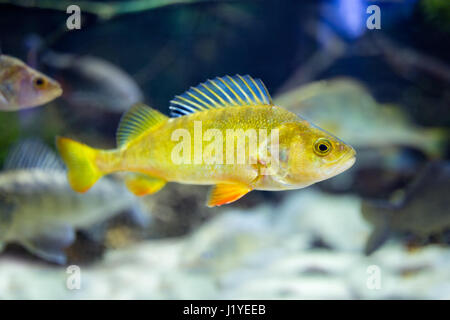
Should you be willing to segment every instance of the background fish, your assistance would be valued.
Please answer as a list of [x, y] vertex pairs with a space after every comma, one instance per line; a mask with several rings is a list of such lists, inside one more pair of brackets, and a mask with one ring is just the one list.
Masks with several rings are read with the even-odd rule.
[[137, 215], [139, 204], [135, 203], [136, 198], [124, 190], [123, 184], [105, 178], [86, 194], [80, 194], [73, 191], [68, 184], [64, 167], [62, 163], [51, 150], [39, 141], [35, 140], [26, 140], [16, 146], [5, 163], [5, 171], [0, 174], [0, 246], [12, 242], [21, 244], [31, 252], [44, 259], [53, 262], [62, 264], [66, 262], [64, 249], [72, 244], [75, 239], [75, 230], [91, 228], [126, 209], [133, 207]]
[[112, 112], [117, 112], [121, 113], [129, 109], [130, 106], [143, 100], [143, 93], [133, 78], [120, 68], [112, 63], [98, 57], [86, 55], [82, 56], [71, 54], [65, 54], [49, 51], [42, 56], [42, 63], [50, 68], [55, 77], [59, 80], [64, 90], [63, 98], [70, 104], [76, 107], [89, 108], [93, 107]]
[[[355, 152], [351, 146], [284, 109], [274, 106], [263, 83], [248, 76], [220, 77], [202, 84], [171, 101], [172, 114], [175, 118], [170, 119], [157, 111], [141, 105], [134, 106], [123, 118], [118, 130], [118, 149], [110, 151], [97, 150], [66, 138], [57, 138], [57, 146], [69, 170], [68, 174], [69, 180], [74, 190], [81, 192], [88, 190], [99, 178], [106, 174], [118, 171], [128, 171], [141, 173], [127, 181], [128, 188], [137, 195], [151, 194], [161, 189], [169, 181], [191, 184], [215, 185], [211, 192], [208, 202], [209, 207], [233, 202], [253, 190], [284, 190], [302, 188], [340, 173], [352, 166], [355, 160]], [[268, 130], [266, 140], [258, 142], [258, 150], [245, 147], [245, 164], [238, 164], [235, 158], [233, 164], [228, 164], [224, 161], [215, 163], [216, 152], [201, 152], [205, 156], [201, 164], [184, 162], [179, 164], [173, 162], [172, 153], [179, 143], [172, 138], [173, 131], [183, 128], [195, 139], [194, 122], [200, 122], [203, 130], [216, 129], [225, 137], [227, 129], [255, 130], [264, 129]], [[272, 129], [279, 130], [279, 165], [269, 167]], [[226, 138], [221, 142], [222, 152], [226, 150]], [[262, 170], [271, 170], [270, 174], [261, 174]], [[253, 165], [248, 159], [257, 159]], [[195, 145], [192, 139], [187, 145]], [[260, 151], [267, 148], [265, 155]], [[233, 150], [237, 148], [233, 140]]]
[[417, 237], [422, 240], [427, 240], [427, 237], [439, 234], [450, 229], [450, 162], [446, 161], [430, 162], [421, 173], [407, 189], [402, 199], [394, 202], [372, 202], [365, 200], [362, 205], [362, 213], [365, 219], [374, 226], [374, 230], [367, 242], [365, 250], [366, 254], [370, 254], [380, 247], [388, 238], [393, 233], [409, 233]]
[[439, 156], [445, 151], [443, 147], [449, 136], [448, 131], [437, 128], [424, 128], [417, 125], [398, 107], [393, 105], [382, 105], [377, 103], [365, 87], [357, 81], [344, 78], [338, 78], [333, 80], [319, 81], [293, 89], [276, 96], [275, 102], [315, 123], [324, 129], [334, 133], [355, 147], [357, 151], [364, 148], [400, 145], [413, 147], [423, 151], [432, 156]]
[[295, 88], [279, 95], [275, 98], [276, 102], [281, 104], [294, 113], [298, 113], [314, 123], [340, 137], [352, 145], [358, 153], [358, 161], [354, 167], [343, 174], [319, 184], [323, 190], [334, 192], [352, 192], [368, 198], [386, 200], [392, 192], [405, 187], [413, 180], [418, 170], [422, 169], [426, 162], [432, 158], [439, 158], [445, 156], [445, 147], [449, 137], [449, 131], [442, 128], [428, 128], [415, 124], [409, 115], [404, 112], [399, 106], [393, 105], [379, 104], [361, 82], [348, 78], [336, 78], [334, 79], [318, 81]]
[[59, 84], [54, 80], [28, 66], [18, 59], [7, 55], [0, 55], [0, 111], [11, 111], [39, 106], [53, 100], [62, 94], [62, 90]]
[[354, 193], [359, 195], [364, 198], [386, 200], [397, 190], [407, 187], [426, 164], [429, 159], [426, 154], [416, 149], [403, 146], [383, 146], [361, 149], [357, 149], [358, 155], [358, 160], [352, 168], [344, 173], [331, 179], [321, 182], [318, 186], [325, 191], [335, 193]]

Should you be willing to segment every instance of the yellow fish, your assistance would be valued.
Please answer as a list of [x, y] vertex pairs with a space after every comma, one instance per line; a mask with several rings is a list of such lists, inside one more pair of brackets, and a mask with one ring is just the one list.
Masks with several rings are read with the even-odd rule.
[[113, 150], [99, 150], [66, 138], [58, 137], [56, 143], [59, 151], [68, 168], [68, 178], [73, 189], [79, 192], [85, 192], [103, 175], [120, 171], [133, 172], [126, 180], [127, 188], [137, 195], [151, 194], [158, 191], [168, 182], [191, 184], [214, 185], [209, 196], [208, 206], [217, 206], [235, 201], [252, 190], [284, 190], [301, 188], [336, 175], [351, 167], [355, 160], [355, 150], [341, 140], [309, 123], [295, 114], [273, 104], [270, 96], [261, 80], [239, 75], [232, 77], [215, 78], [190, 89], [180, 96], [175, 97], [170, 106], [172, 119], [157, 111], [141, 104], [134, 105], [122, 118], [117, 135], [118, 148]]
[[44, 104], [58, 97], [62, 94], [62, 90], [59, 84], [54, 80], [28, 66], [19, 59], [5, 55], [0, 55], [0, 111], [11, 111], [33, 107]]

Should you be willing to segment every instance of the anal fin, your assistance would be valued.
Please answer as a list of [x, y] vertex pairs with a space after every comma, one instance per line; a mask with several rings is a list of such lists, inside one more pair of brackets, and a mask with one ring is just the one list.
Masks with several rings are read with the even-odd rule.
[[155, 193], [162, 189], [166, 183], [166, 181], [162, 179], [149, 176], [144, 174], [134, 173], [135, 174], [130, 174], [126, 176], [125, 182], [126, 186], [131, 192], [137, 196], [142, 196]]
[[244, 184], [240, 183], [221, 183], [216, 185], [211, 189], [208, 200], [207, 205], [209, 207], [219, 206], [233, 202], [239, 199], [252, 190], [251, 188]]

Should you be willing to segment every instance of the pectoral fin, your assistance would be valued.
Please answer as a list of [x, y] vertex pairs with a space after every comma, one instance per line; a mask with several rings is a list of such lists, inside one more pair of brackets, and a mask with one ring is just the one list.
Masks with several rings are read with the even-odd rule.
[[252, 190], [251, 188], [244, 184], [238, 183], [222, 183], [216, 185], [211, 189], [207, 205], [209, 207], [219, 206], [233, 202], [239, 199]]
[[162, 179], [153, 177], [143, 174], [136, 173], [134, 174], [130, 174], [125, 178], [125, 183], [128, 189], [134, 194], [138, 196], [142, 196], [155, 193], [165, 186], [166, 181]]
[[53, 262], [59, 264], [65, 264], [67, 259], [64, 250], [67, 247], [72, 244], [75, 239], [75, 235], [74, 231], [71, 227], [65, 226], [63, 227], [58, 227], [47, 234], [42, 235], [29, 240], [22, 241], [22, 245], [26, 248], [32, 253], [48, 261]]

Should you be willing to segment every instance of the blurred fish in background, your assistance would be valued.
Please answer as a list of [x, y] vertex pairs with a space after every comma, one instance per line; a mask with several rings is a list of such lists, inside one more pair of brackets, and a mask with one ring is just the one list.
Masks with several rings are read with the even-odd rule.
[[409, 146], [423, 151], [431, 156], [439, 157], [443, 150], [450, 133], [442, 128], [431, 129], [421, 127], [413, 123], [412, 119], [399, 107], [391, 104], [378, 104], [367, 89], [358, 81], [351, 79], [333, 79], [320, 81], [296, 88], [275, 97], [275, 101], [290, 110], [307, 118], [326, 130], [332, 132], [359, 149], [365, 149], [373, 147], [398, 146]]
[[402, 187], [414, 177], [417, 171], [426, 163], [427, 159], [442, 157], [450, 135], [450, 130], [443, 128], [424, 128], [415, 124], [405, 112], [397, 106], [390, 104], [379, 104], [362, 84], [352, 79], [344, 79], [324, 80], [298, 87], [276, 96], [275, 101], [290, 110], [303, 116], [328, 131], [338, 135], [353, 145], [359, 154], [359, 160], [353, 168], [342, 175], [321, 184], [325, 189], [337, 191], [354, 191], [364, 196], [375, 197], [386, 197], [397, 188]]
[[72, 191], [67, 181], [64, 165], [46, 145], [35, 139], [24, 140], [14, 147], [4, 164], [4, 170], [0, 175], [0, 243], [2, 247], [6, 244], [11, 242], [20, 244], [34, 254], [48, 261], [60, 264], [66, 263], [66, 256], [64, 250], [75, 241], [75, 230], [80, 229], [89, 229], [126, 209], [134, 207], [140, 215], [138, 204], [135, 197], [124, 191], [123, 184], [110, 179], [103, 179], [98, 185], [85, 195], [81, 195]]
[[38, 71], [33, 69], [17, 58], [1, 54], [0, 57], [0, 111], [14, 111], [39, 106], [47, 103], [59, 97], [62, 93], [62, 89], [58, 82]]
[[122, 113], [129, 109], [129, 107], [135, 103], [143, 101], [144, 97], [141, 90], [133, 78], [119, 67], [101, 58], [87, 55], [79, 56], [72, 54], [66, 54], [48, 51], [41, 58], [43, 64], [50, 69], [50, 70], [60, 82], [64, 90], [63, 99], [78, 110], [85, 109], [98, 108], [107, 112]]
[[391, 235], [400, 234], [409, 234], [417, 244], [423, 244], [429, 242], [433, 236], [438, 243], [449, 244], [450, 240], [449, 234], [450, 230], [450, 162], [446, 161], [437, 161], [428, 163], [418, 176], [406, 189], [402, 195], [396, 195], [397, 198], [389, 202], [372, 202], [368, 200], [363, 201], [362, 206], [362, 214], [366, 220], [372, 224], [374, 229], [367, 242], [365, 249], [366, 254], [371, 254], [381, 246]]

